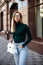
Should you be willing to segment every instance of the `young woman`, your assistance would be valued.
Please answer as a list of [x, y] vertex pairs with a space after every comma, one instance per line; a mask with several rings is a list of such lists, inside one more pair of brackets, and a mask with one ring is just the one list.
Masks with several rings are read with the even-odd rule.
[[[29, 28], [26, 24], [22, 23], [22, 14], [19, 12], [15, 12], [12, 17], [12, 19], [11, 30], [13, 37], [14, 41], [17, 47], [18, 53], [16, 54], [14, 54], [14, 58], [15, 62], [16, 65], [26, 65], [25, 61], [26, 61], [28, 50], [27, 45], [32, 39], [32, 38]], [[12, 39], [9, 41], [12, 42]], [[26, 40], [26, 36], [27, 34], [27, 38]]]

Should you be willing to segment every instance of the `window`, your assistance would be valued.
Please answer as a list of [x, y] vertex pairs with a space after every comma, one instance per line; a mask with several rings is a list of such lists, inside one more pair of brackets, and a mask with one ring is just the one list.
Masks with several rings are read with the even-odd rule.
[[36, 35], [37, 37], [41, 37], [42, 39], [43, 35], [43, 4], [40, 3], [43, 3], [43, 0], [37, 0], [39, 1], [36, 0], [36, 5], [37, 3], [37, 1], [40, 5], [36, 7]]

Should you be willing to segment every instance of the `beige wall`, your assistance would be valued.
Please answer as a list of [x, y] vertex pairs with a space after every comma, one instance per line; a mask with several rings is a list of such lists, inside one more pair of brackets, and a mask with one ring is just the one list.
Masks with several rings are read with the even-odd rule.
[[28, 26], [28, 7], [26, 7], [28, 6], [24, 7], [20, 9], [19, 8], [19, 12], [21, 12], [23, 17], [23, 23], [27, 24]]

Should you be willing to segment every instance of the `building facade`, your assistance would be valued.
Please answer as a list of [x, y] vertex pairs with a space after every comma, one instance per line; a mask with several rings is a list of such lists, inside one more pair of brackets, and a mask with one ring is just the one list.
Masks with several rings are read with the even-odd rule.
[[8, 30], [9, 32], [11, 24], [11, 20], [13, 12], [17, 10], [22, 13], [23, 19], [23, 23], [27, 24], [30, 28], [30, 29], [33, 39], [36, 38], [38, 38], [43, 39], [43, 0], [10, 0], [9, 3], [6, 3], [6, 0], [2, 0], [4, 1], [0, 3], [2, 3], [0, 6], [0, 32], [2, 30], [7, 31]]
[[[10, 23], [12, 22], [10, 22], [12, 15], [13, 12], [17, 10], [21, 12], [23, 17], [23, 23], [26, 23], [28, 26], [28, 4], [27, 0], [23, 1], [15, 0], [11, 0], [8, 4], [8, 13], [7, 12], [7, 3], [4, 1], [5, 4], [1, 7], [0, 5], [0, 21], [1, 25], [0, 26], [0, 30], [5, 30], [6, 32], [7, 28], [7, 24], [9, 24], [8, 25], [8, 30], [10, 30]], [[7, 19], [8, 19], [8, 22], [9, 23], [7, 23]], [[7, 14], [8, 16], [8, 18], [7, 18]], [[3, 26], [3, 27], [2, 28], [2, 26]]]

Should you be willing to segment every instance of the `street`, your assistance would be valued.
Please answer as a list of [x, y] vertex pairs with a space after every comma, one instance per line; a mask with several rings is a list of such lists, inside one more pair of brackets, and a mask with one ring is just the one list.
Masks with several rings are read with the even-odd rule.
[[[2, 37], [0, 37], [0, 65], [15, 65], [13, 55], [9, 53], [7, 51], [6, 52], [7, 48], [8, 41]], [[43, 55], [37, 53], [29, 49], [28, 52], [28, 56], [26, 61], [26, 65], [43, 65]]]

